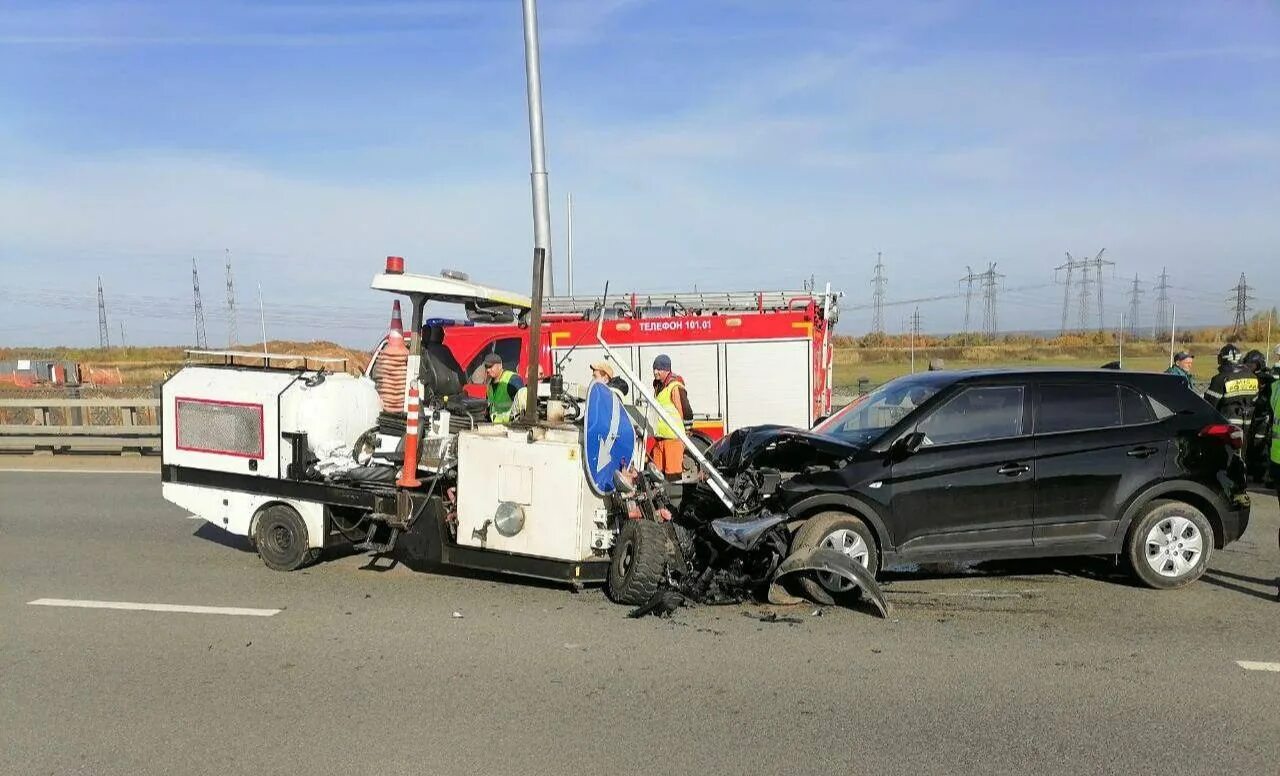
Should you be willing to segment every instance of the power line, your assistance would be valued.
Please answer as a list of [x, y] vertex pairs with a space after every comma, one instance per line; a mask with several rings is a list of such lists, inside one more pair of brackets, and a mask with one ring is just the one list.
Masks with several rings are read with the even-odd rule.
[[1250, 303], [1255, 299], [1250, 293], [1245, 274], [1241, 273], [1238, 284], [1233, 290], [1234, 294], [1229, 300], [1234, 302], [1234, 315], [1233, 332], [1237, 337], [1243, 334], [1247, 326], [1248, 314], [1252, 308]]
[[920, 338], [921, 332], [921, 317], [918, 305], [912, 314], [909, 318], [911, 339], [910, 340], [910, 363], [911, 373], [915, 373], [915, 353], [916, 345]]
[[1067, 332], [1073, 274], [1077, 268], [1081, 268], [1087, 263], [1083, 260], [1078, 261], [1066, 252], [1067, 262], [1055, 268], [1055, 278], [1060, 273], [1065, 272], [1061, 280], [1063, 287], [1063, 294], [1060, 333], [1065, 335]]
[[971, 306], [974, 289], [974, 283], [980, 276], [973, 272], [971, 266], [966, 265], [966, 276], [959, 280], [964, 289], [965, 306], [964, 325], [961, 333], [966, 335], [970, 333], [971, 315]]
[[1078, 288], [1078, 329], [1083, 332], [1088, 326], [1091, 279], [1089, 273], [1090, 269], [1089, 262], [1085, 260], [1080, 268], [1081, 276]]
[[998, 334], [998, 308], [997, 301], [998, 279], [1005, 276], [996, 272], [996, 263], [992, 262], [988, 266], [987, 272], [982, 273], [981, 278], [984, 300], [984, 319], [983, 326], [984, 336], [993, 337]]
[[872, 332], [882, 334], [884, 331], [883, 309], [887, 286], [887, 279], [884, 274], [884, 266], [882, 260], [881, 253], [878, 252], [874, 275], [872, 280], [873, 292], [873, 313]]
[[1101, 331], [1105, 330], [1105, 316], [1103, 270], [1104, 266], [1114, 266], [1114, 262], [1102, 258], [1106, 248], [1102, 248], [1098, 253], [1089, 263], [1094, 270], [1094, 276], [1097, 288], [1097, 293], [1098, 313], [1099, 321], [1098, 330]]
[[1128, 333], [1131, 339], [1136, 339], [1138, 335], [1139, 323], [1140, 299], [1143, 293], [1138, 275], [1136, 272], [1129, 293], [1129, 309], [1127, 315], [1127, 325]]
[[1153, 339], [1161, 338], [1169, 328], [1169, 290], [1167, 269], [1162, 267], [1162, 273], [1158, 276], [1159, 281], [1156, 287], [1157, 295], [1155, 302], [1155, 319], [1153, 323], [1152, 334]]
[[99, 347], [105, 349], [110, 347], [109, 338], [109, 330], [107, 320], [101, 276], [98, 276], [97, 289], [97, 300], [99, 331]]
[[193, 256], [192, 263], [193, 285], [194, 321], [196, 341], [196, 346], [201, 349], [207, 349], [206, 328], [200, 289], [196, 260]]
[[237, 341], [237, 327], [235, 301], [235, 293], [230, 253], [228, 248], [225, 252], [226, 311], [227, 317], [227, 343], [228, 349], [232, 349]]

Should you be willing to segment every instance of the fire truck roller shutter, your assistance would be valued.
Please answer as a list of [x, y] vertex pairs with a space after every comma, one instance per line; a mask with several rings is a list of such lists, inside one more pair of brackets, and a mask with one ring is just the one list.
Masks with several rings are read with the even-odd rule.
[[767, 342], [731, 342], [726, 344], [726, 380], [733, 390], [727, 409], [726, 431], [762, 424], [778, 424], [810, 428], [812, 379], [811, 342], [805, 339]]
[[690, 402], [696, 418], [710, 417], [717, 418], [722, 417], [721, 350], [719, 343], [699, 344], [644, 345], [638, 349], [642, 375], [651, 378], [653, 361], [658, 355], [665, 354], [671, 358], [673, 373], [684, 378]]

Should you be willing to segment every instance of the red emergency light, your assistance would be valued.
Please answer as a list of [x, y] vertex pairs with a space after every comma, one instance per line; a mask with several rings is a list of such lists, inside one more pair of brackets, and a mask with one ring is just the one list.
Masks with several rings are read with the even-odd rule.
[[386, 266], [385, 270], [386, 274], [404, 274], [404, 261], [403, 257], [397, 256], [386, 256]]

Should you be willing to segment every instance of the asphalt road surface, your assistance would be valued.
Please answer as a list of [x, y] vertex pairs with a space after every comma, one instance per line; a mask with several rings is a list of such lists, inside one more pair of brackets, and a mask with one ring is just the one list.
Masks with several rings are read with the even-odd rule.
[[[680, 610], [672, 620], [630, 620], [598, 590], [576, 595], [551, 587], [369, 567], [364, 556], [336, 556], [302, 573], [272, 573], [238, 542], [160, 500], [156, 475], [0, 471], [0, 774], [390, 774], [1159, 773], [1273, 774], [1280, 771], [1280, 604], [1273, 600], [1280, 568], [1275, 497], [1257, 495], [1253, 523], [1243, 540], [1213, 557], [1208, 578], [1182, 591], [1154, 592], [1132, 586], [1104, 560], [1037, 562], [978, 569], [929, 569], [891, 576], [885, 588], [895, 611], [888, 622], [861, 611], [751, 605]], [[227, 614], [31, 605], [40, 598], [268, 610]]]

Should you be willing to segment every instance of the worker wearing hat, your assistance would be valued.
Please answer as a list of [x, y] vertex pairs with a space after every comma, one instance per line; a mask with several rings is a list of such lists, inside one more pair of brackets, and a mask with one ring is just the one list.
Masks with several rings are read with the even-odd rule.
[[629, 392], [629, 387], [625, 379], [617, 376], [612, 365], [606, 361], [602, 361], [591, 364], [592, 376], [592, 381], [604, 384], [613, 390], [621, 397], [627, 396]]
[[501, 356], [496, 353], [489, 353], [483, 360], [484, 370], [488, 379], [487, 400], [491, 422], [501, 424], [509, 424], [517, 409], [518, 399], [525, 386], [524, 381], [514, 372], [505, 368]]
[[1180, 351], [1174, 354], [1171, 366], [1164, 372], [1167, 374], [1172, 374], [1182, 378], [1188, 389], [1194, 389], [1192, 375], [1194, 364], [1194, 358], [1193, 354], [1187, 351]]
[[[682, 378], [672, 372], [672, 361], [668, 355], [658, 355], [653, 364], [653, 386], [657, 401], [669, 417], [679, 423], [691, 417], [686, 389]], [[656, 444], [650, 452], [650, 459], [669, 481], [680, 481], [683, 471], [684, 445], [673, 428], [659, 416], [653, 422]]]

